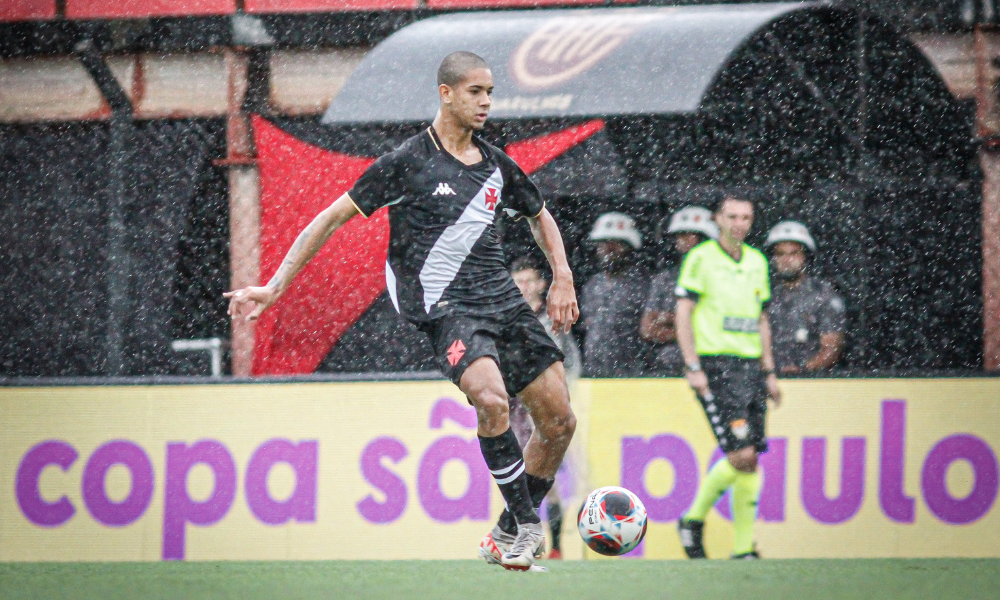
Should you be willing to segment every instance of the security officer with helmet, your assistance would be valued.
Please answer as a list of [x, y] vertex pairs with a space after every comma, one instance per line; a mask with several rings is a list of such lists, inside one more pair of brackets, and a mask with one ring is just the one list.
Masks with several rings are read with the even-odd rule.
[[636, 253], [642, 246], [642, 237], [632, 217], [620, 212], [610, 212], [602, 215], [597, 219], [588, 239], [593, 243], [600, 271], [584, 285], [580, 298], [581, 324], [586, 333], [583, 346], [584, 374], [591, 377], [626, 377], [646, 374], [652, 346], [639, 338], [638, 332], [643, 303], [648, 293], [649, 274], [637, 264]]
[[683, 356], [676, 340], [675, 318], [677, 297], [675, 291], [681, 262], [689, 250], [709, 239], [718, 240], [719, 231], [710, 210], [699, 206], [688, 206], [679, 210], [672, 215], [666, 232], [673, 237], [673, 244], [678, 260], [656, 275], [652, 281], [648, 297], [645, 302], [639, 330], [641, 339], [660, 345], [656, 355], [657, 369], [671, 375], [681, 375], [684, 364]]
[[771, 272], [775, 281], [772, 287], [772, 297], [768, 310], [771, 326], [774, 361], [779, 373], [788, 374], [820, 371], [833, 368], [843, 353], [846, 322], [844, 301], [830, 282], [808, 275], [809, 260], [816, 255], [816, 243], [805, 225], [796, 221], [784, 221], [777, 224], [769, 232], [764, 246], [770, 256]]

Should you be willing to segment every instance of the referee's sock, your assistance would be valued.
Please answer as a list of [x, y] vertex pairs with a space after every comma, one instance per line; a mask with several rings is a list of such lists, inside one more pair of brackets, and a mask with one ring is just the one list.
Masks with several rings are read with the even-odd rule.
[[692, 506], [683, 518], [692, 521], [704, 521], [709, 511], [730, 486], [736, 481], [739, 473], [725, 457], [714, 464], [705, 478], [700, 487]]
[[754, 551], [753, 542], [753, 528], [757, 513], [758, 499], [762, 483], [761, 473], [758, 471], [753, 473], [740, 472], [733, 485], [732, 511], [735, 536], [733, 554], [736, 555], [749, 553]]
[[522, 452], [515, 435], [509, 427], [503, 434], [495, 437], [479, 437], [482, 452], [486, 463], [500, 489], [509, 510], [517, 524], [541, 523], [531, 500]]
[[[528, 486], [529, 494], [532, 500], [532, 504], [537, 513], [542, 502], [554, 484], [554, 478], [543, 478], [525, 473]], [[498, 522], [500, 529], [509, 534], [516, 534], [517, 530], [517, 523], [514, 517], [506, 508], [502, 513]]]

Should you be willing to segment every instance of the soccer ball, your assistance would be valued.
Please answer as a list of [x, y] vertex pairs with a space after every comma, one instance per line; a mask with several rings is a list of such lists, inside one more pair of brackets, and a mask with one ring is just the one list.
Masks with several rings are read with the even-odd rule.
[[624, 488], [613, 486], [606, 486], [593, 491], [584, 502], [578, 515], [578, 528], [582, 538], [588, 547], [601, 554], [611, 556], [623, 555], [635, 549], [643, 539], [647, 526], [647, 516], [645, 508], [637, 496]]

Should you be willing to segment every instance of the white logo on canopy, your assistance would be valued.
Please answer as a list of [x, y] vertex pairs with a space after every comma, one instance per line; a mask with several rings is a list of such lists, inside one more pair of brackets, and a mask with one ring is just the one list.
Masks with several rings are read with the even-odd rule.
[[657, 17], [647, 14], [621, 16], [591, 15], [554, 18], [546, 21], [523, 41], [511, 57], [510, 69], [515, 80], [524, 87], [537, 89], [549, 87], [568, 81], [592, 67], [622, 44], [635, 30]]

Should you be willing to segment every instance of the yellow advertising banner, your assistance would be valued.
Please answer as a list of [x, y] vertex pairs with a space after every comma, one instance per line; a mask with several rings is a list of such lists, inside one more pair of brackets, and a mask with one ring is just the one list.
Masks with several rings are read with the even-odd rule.
[[[768, 412], [769, 451], [759, 456], [764, 480], [755, 532], [761, 555], [776, 558], [809, 557], [1000, 557], [1000, 514], [995, 505], [998, 488], [997, 451], [1000, 447], [1000, 379], [888, 379], [782, 380], [784, 403]], [[591, 477], [593, 485], [620, 485], [636, 492], [648, 510], [649, 526], [644, 545], [628, 556], [683, 558], [675, 522], [691, 504], [702, 477], [721, 455], [703, 410], [682, 380], [596, 380], [580, 392], [589, 392], [591, 426], [588, 441]], [[726, 495], [706, 519], [705, 548], [710, 557], [727, 558], [733, 541]]]
[[[475, 413], [452, 383], [444, 382], [314, 383], [0, 388], [0, 561], [224, 560], [470, 558], [504, 506], [478, 450]], [[756, 536], [766, 557], [949, 556], [1000, 556], [1000, 517], [997, 513], [1000, 379], [875, 380], [784, 380], [785, 404], [769, 414], [769, 451], [760, 459], [765, 477]], [[575, 511], [590, 488], [620, 484], [637, 493], [647, 507], [651, 524], [645, 542], [628, 557], [665, 558], [682, 557], [673, 522], [689, 506], [702, 476], [719, 453], [705, 416], [682, 380], [580, 380], [572, 397], [580, 421], [572, 456], [556, 481], [565, 500], [564, 553], [569, 558], [585, 556], [575, 528]], [[732, 539], [725, 498], [708, 519], [706, 544], [710, 556], [725, 557]]]

